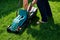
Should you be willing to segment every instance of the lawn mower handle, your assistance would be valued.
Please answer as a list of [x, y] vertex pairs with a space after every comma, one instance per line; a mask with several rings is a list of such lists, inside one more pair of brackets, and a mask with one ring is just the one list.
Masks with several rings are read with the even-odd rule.
[[32, 3], [28, 6], [27, 11], [29, 12], [30, 11], [32, 7]]

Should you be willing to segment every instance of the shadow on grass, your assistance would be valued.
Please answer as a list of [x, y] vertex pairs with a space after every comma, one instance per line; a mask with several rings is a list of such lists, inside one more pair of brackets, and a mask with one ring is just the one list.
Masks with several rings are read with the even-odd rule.
[[[40, 30], [38, 30], [34, 29], [29, 26], [27, 32], [27, 34], [31, 34], [32, 36], [33, 37], [37, 39], [35, 40], [60, 40], [60, 24], [54, 24], [54, 22], [53, 18], [49, 18], [48, 21], [48, 23], [42, 24], [41, 22], [40, 26]], [[33, 25], [32, 23], [31, 25]]]
[[[15, 11], [19, 8], [21, 8], [23, 3], [22, 0], [1, 0], [0, 3], [0, 18], [8, 15], [9, 14], [11, 13], [9, 12], [14, 12]], [[31, 1], [33, 0], [29, 0], [29, 4]], [[18, 4], [19, 1], [20, 4]], [[19, 7], [18, 8], [18, 6], [19, 6]]]
[[[20, 0], [3, 0], [1, 1], [0, 2], [0, 18], [8, 15], [9, 14], [11, 13], [9, 12], [14, 12], [15, 11], [20, 7], [22, 6], [19, 6], [18, 8], [18, 1]], [[20, 5], [22, 5], [21, 2]]]

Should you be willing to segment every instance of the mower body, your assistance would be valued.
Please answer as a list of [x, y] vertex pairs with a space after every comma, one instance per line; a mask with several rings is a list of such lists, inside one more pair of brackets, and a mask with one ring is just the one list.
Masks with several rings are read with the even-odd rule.
[[19, 10], [19, 15], [14, 19], [12, 23], [8, 29], [10, 29], [12, 31], [16, 31], [18, 27], [22, 27], [23, 23], [27, 20], [27, 11], [25, 10]]
[[[37, 8], [32, 7], [32, 8], [29, 12], [26, 10], [20, 9], [19, 11], [19, 15], [15, 18], [10, 26], [8, 26], [7, 31], [10, 32], [8, 31], [12, 32], [10, 31], [15, 32], [17, 32], [15, 31], [19, 28], [17, 27], [22, 27], [20, 28], [25, 27], [25, 23], [27, 25], [29, 24], [25, 22], [27, 22], [36, 15], [37, 9]], [[20, 30], [19, 29], [19, 31], [20, 31]]]

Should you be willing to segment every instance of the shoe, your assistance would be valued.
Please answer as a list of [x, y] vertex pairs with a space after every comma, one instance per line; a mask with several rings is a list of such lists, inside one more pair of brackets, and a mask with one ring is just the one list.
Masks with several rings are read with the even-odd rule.
[[46, 23], [48, 22], [42, 21], [39, 22], [42, 23]]
[[40, 20], [36, 22], [36, 24], [45, 23], [46, 23], [48, 22], [40, 21]]

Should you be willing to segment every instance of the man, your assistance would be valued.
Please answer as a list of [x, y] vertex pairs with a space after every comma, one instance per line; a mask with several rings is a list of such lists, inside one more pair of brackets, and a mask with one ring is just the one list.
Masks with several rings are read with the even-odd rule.
[[[41, 13], [42, 20], [37, 22], [37, 23], [41, 22], [42, 23], [46, 23], [47, 22], [47, 18], [52, 16], [51, 10], [49, 5], [48, 0], [33, 0], [32, 3], [33, 6], [36, 2], [38, 9], [39, 7], [39, 10]], [[28, 0], [25, 0], [26, 3], [25, 4], [26, 10], [27, 8], [27, 6], [26, 8]]]

